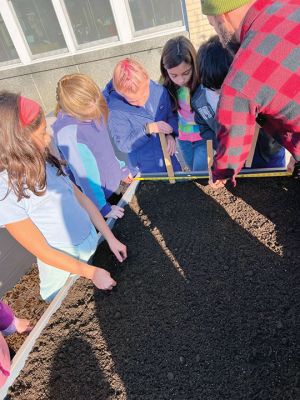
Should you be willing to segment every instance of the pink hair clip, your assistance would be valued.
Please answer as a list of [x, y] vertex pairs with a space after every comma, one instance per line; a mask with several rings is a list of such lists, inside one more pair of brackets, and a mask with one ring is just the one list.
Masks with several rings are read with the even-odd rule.
[[40, 105], [36, 102], [35, 101], [22, 96], [20, 96], [19, 103], [19, 117], [20, 121], [23, 126], [28, 126], [36, 118], [40, 111]]

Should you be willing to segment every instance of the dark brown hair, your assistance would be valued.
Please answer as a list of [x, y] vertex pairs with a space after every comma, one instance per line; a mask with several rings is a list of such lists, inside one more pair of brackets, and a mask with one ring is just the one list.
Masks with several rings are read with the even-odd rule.
[[20, 95], [5, 91], [0, 91], [0, 171], [6, 170], [8, 177], [8, 192], [13, 190], [19, 201], [23, 198], [30, 198], [29, 191], [38, 196], [43, 195], [46, 189], [46, 176], [45, 165], [46, 161], [57, 167], [57, 175], [64, 174], [62, 167], [62, 163], [47, 150], [43, 152], [37, 147], [31, 138], [32, 134], [39, 128], [45, 117], [42, 108], [34, 121], [25, 127], [20, 123], [19, 116], [19, 101]]
[[175, 68], [183, 62], [192, 66], [192, 73], [191, 78], [188, 84], [190, 91], [191, 97], [194, 92], [199, 84], [196, 60], [196, 51], [191, 41], [184, 36], [178, 36], [167, 41], [163, 49], [160, 62], [161, 76], [161, 82], [168, 90], [170, 94], [172, 100], [173, 106], [173, 111], [177, 111], [179, 108], [178, 102], [176, 94], [178, 87], [170, 78], [168, 74], [167, 69]]
[[224, 48], [217, 35], [210, 38], [200, 46], [197, 55], [197, 62], [199, 69], [199, 76], [201, 76], [201, 81], [202, 85], [209, 89], [214, 90], [219, 90], [223, 83], [231, 65], [234, 57], [228, 49]]

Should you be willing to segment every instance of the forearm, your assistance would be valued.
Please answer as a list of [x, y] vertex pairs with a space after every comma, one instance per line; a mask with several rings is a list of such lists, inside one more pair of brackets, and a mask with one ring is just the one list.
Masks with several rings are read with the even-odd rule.
[[14, 318], [14, 314], [12, 310], [8, 305], [1, 301], [0, 302], [0, 331], [7, 329], [7, 328], [12, 322]]
[[141, 126], [129, 133], [124, 136], [124, 133], [116, 134], [114, 137], [115, 143], [117, 147], [120, 151], [128, 154], [129, 153], [140, 148], [146, 144], [151, 140], [151, 137], [148, 137], [145, 131], [143, 126]]
[[122, 113], [118, 113], [114, 111], [111, 111], [109, 117], [108, 124], [109, 130], [116, 146], [117, 146], [118, 150], [127, 154], [135, 150], [149, 142], [150, 138], [146, 135], [143, 125], [140, 123], [136, 126], [131, 123], [128, 116]]
[[[230, 91], [225, 93], [220, 98], [219, 104], [216, 117], [219, 127], [217, 135], [218, 146], [212, 169], [214, 179], [227, 179], [236, 176], [242, 168], [250, 150], [255, 131], [256, 121], [256, 113], [257, 105], [250, 99], [238, 92], [234, 97]], [[226, 86], [224, 91], [229, 90]]]
[[65, 271], [91, 279], [94, 269], [87, 264], [76, 259], [50, 246], [37, 227], [33, 224], [31, 220], [27, 218], [27, 220], [9, 224], [5, 226], [9, 233], [26, 249], [44, 263]]
[[35, 256], [44, 263], [53, 266], [57, 268], [72, 273], [70, 274], [78, 275], [85, 278], [92, 279], [93, 274], [96, 267], [91, 266], [60, 251], [55, 249], [50, 246], [46, 246], [48, 247], [43, 248], [38, 252], [36, 252]]
[[78, 200], [81, 205], [87, 212], [93, 224], [97, 229], [104, 237], [107, 241], [109, 241], [114, 238], [114, 236], [112, 232], [106, 223], [103, 217], [98, 209], [93, 202], [74, 185], [74, 188], [76, 196]]

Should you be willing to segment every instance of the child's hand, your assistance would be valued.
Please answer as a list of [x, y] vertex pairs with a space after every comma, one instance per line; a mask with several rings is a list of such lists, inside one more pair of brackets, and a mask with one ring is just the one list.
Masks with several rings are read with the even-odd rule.
[[296, 161], [294, 157], [292, 156], [291, 155], [289, 162], [287, 166], [287, 171], [291, 172], [291, 173], [293, 172]]
[[176, 142], [173, 136], [172, 135], [168, 135], [166, 136], [167, 146], [167, 150], [170, 156], [173, 156], [175, 154], [176, 150]]
[[26, 319], [20, 319], [15, 317], [14, 322], [15, 327], [17, 332], [20, 334], [30, 332], [33, 328], [34, 327], [30, 326], [30, 321]]
[[105, 218], [112, 218], [116, 219], [121, 218], [124, 216], [124, 208], [114, 205], [111, 206], [111, 210], [107, 215], [106, 213]]
[[152, 134], [157, 133], [162, 133], [167, 135], [173, 132], [173, 128], [167, 123], [164, 121], [156, 121], [158, 122], [149, 123], [148, 126], [148, 132]]
[[107, 242], [111, 250], [118, 260], [120, 262], [124, 261], [127, 257], [127, 250], [126, 246], [119, 241], [119, 240], [114, 237], [114, 238]]
[[211, 188], [215, 189], [219, 189], [224, 187], [226, 183], [227, 180], [225, 179], [220, 179], [222, 180], [217, 180], [214, 182], [211, 180], [209, 180], [209, 184]]
[[112, 290], [114, 286], [116, 286], [117, 283], [111, 277], [110, 273], [104, 269], [96, 267], [92, 277], [91, 279], [94, 284], [98, 289], [105, 290]]
[[156, 122], [158, 130], [158, 133], [165, 133], [163, 134], [168, 135], [172, 133], [173, 132], [173, 128], [169, 124], [164, 121], [160, 121]]
[[127, 177], [122, 180], [122, 182], [126, 183], [124, 184], [128, 184], [132, 183], [133, 179], [133, 177], [131, 173], [127, 176]]

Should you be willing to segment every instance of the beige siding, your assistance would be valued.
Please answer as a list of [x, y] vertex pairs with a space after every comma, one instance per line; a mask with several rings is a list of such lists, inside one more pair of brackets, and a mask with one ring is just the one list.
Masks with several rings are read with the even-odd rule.
[[215, 32], [208, 22], [207, 18], [202, 14], [201, 9], [200, 0], [185, 0], [186, 6], [190, 38], [197, 50], [199, 45], [208, 38], [215, 33]]

